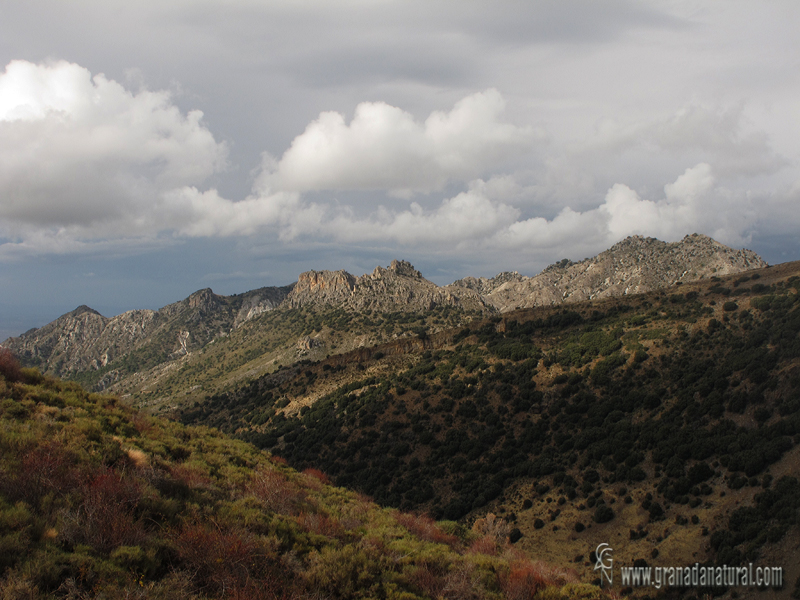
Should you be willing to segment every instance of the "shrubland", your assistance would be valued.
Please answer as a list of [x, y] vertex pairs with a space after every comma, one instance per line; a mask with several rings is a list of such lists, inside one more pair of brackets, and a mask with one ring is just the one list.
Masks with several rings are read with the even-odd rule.
[[189, 427], [138, 412], [112, 396], [89, 393], [78, 384], [44, 377], [34, 369], [22, 369], [4, 349], [0, 354], [0, 598], [399, 598], [602, 598], [601, 589], [579, 582], [575, 572], [539, 562], [512, 547], [504, 520], [487, 519], [470, 529], [451, 521], [438, 523], [421, 513], [406, 513], [380, 506], [365, 495], [330, 485], [325, 473], [312, 467], [300, 472], [289, 467], [284, 460], [207, 427]]

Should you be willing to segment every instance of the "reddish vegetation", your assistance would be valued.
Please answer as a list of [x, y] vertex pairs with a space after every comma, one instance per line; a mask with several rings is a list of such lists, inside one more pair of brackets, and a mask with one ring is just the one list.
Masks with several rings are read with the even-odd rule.
[[428, 542], [446, 544], [452, 547], [458, 542], [457, 536], [448, 534], [441, 530], [431, 518], [425, 515], [416, 515], [408, 513], [398, 513], [394, 516], [397, 522], [419, 538]]
[[195, 488], [204, 489], [212, 487], [212, 482], [208, 475], [203, 470], [198, 467], [194, 467], [181, 464], [174, 464], [169, 467], [170, 474], [177, 480], [190, 488]]
[[413, 577], [413, 583], [423, 592], [432, 598], [451, 600], [467, 600], [481, 597], [477, 591], [477, 576], [473, 565], [469, 563], [459, 563], [448, 569], [442, 566], [424, 565], [417, 569]]
[[4, 348], [0, 348], [0, 373], [4, 376], [7, 381], [12, 382], [20, 381], [22, 378], [20, 363], [10, 350]]
[[493, 535], [486, 535], [472, 542], [470, 546], [470, 552], [491, 555], [493, 556], [497, 554], [498, 546], [496, 539]]
[[526, 560], [519, 560], [512, 563], [510, 572], [500, 580], [501, 587], [508, 600], [526, 600], [533, 597], [537, 592], [549, 586], [562, 586], [568, 583], [578, 583], [578, 577], [572, 572], [563, 570], [539, 561], [533, 562]]
[[82, 487], [84, 500], [76, 516], [74, 537], [104, 552], [108, 552], [119, 546], [134, 546], [142, 543], [145, 537], [144, 523], [135, 518], [134, 512], [141, 497], [141, 490], [138, 483], [128, 478], [124, 478], [111, 469], [102, 468], [91, 477]]
[[318, 535], [322, 535], [335, 538], [343, 539], [345, 532], [343, 527], [338, 521], [323, 513], [309, 513], [303, 512], [297, 518], [298, 524], [305, 530]]
[[289, 480], [282, 474], [276, 471], [262, 469], [255, 472], [246, 490], [260, 500], [264, 502], [269, 509], [283, 514], [298, 515], [307, 499], [306, 492]]
[[323, 472], [318, 469], [314, 468], [308, 468], [302, 471], [303, 474], [310, 476], [316, 479], [322, 483], [326, 485], [332, 485], [330, 478]]
[[268, 548], [264, 548], [257, 540], [244, 531], [238, 533], [211, 528], [201, 525], [192, 525], [184, 529], [175, 540], [181, 562], [192, 574], [193, 583], [207, 594], [222, 594], [226, 597], [259, 600], [279, 597], [280, 559]]
[[70, 491], [77, 485], [79, 476], [74, 467], [75, 463], [75, 457], [59, 443], [52, 441], [43, 444], [29, 451], [22, 457], [20, 467], [12, 476], [5, 480], [2, 491], [6, 492], [9, 497], [19, 500], [23, 500], [36, 507], [40, 500], [45, 494], [54, 492], [60, 495]]

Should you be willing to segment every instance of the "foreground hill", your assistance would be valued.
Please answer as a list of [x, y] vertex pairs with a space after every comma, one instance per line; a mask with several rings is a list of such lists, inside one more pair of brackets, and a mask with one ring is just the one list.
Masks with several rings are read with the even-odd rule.
[[706, 561], [732, 565], [751, 561], [784, 566], [789, 586], [800, 576], [800, 481], [800, 263], [789, 263], [744, 274], [681, 285], [670, 291], [507, 313], [454, 331], [427, 334], [276, 372], [234, 392], [219, 395], [182, 412], [184, 422], [212, 424], [286, 457], [292, 466], [322, 468], [338, 483], [359, 489], [387, 505], [429, 511], [438, 518], [474, 520], [490, 510], [516, 524], [523, 536], [518, 546], [562, 564], [586, 565], [589, 551], [602, 541], [613, 543], [619, 561], [677, 565]]
[[216, 598], [265, 599], [289, 598], [498, 599], [507, 598], [588, 599], [605, 597], [599, 588], [579, 583], [576, 572], [532, 561], [509, 545], [507, 523], [488, 518], [470, 532], [453, 522], [436, 525], [430, 519], [381, 508], [365, 497], [330, 485], [319, 471], [294, 472], [281, 460], [205, 428], [191, 428], [139, 414], [112, 397], [89, 394], [77, 385], [43, 378], [35, 370], [20, 370], [7, 353], [0, 352], [0, 543], [0, 598], [145, 598], [179, 600]]
[[357, 277], [343, 271], [311, 271], [301, 274], [296, 284], [275, 288], [264, 288], [234, 296], [220, 296], [207, 289], [157, 311], [135, 310], [109, 319], [84, 305], [43, 327], [2, 342], [26, 363], [54, 376], [73, 379], [96, 391], [111, 391], [154, 410], [200, 400], [209, 394], [229, 389], [279, 367], [303, 360], [316, 360], [362, 347], [415, 335], [420, 330], [435, 332], [466, 323], [476, 317], [523, 307], [542, 306], [639, 293], [679, 283], [767, 266], [758, 256], [747, 250], [733, 250], [705, 236], [693, 235], [670, 245], [651, 238], [631, 237], [593, 258], [574, 263], [565, 259], [532, 278], [506, 272], [491, 279], [466, 278], [448, 286], [436, 286], [405, 261], [393, 261], [387, 268], [377, 267], [372, 273]]

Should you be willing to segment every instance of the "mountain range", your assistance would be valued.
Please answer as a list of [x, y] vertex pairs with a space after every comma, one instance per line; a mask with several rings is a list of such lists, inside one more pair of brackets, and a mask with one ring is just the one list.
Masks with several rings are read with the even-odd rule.
[[[300, 356], [313, 359], [413, 334], [412, 327], [377, 328], [367, 315], [397, 315], [400, 321], [409, 321], [409, 315], [417, 315], [413, 325], [435, 331], [468, 321], [473, 315], [503, 313], [513, 310], [639, 293], [680, 283], [764, 267], [766, 263], [750, 250], [733, 250], [704, 235], [693, 234], [674, 244], [637, 236], [627, 238], [601, 254], [576, 262], [564, 259], [531, 278], [508, 271], [490, 279], [468, 277], [442, 287], [427, 280], [408, 262], [395, 260], [386, 268], [376, 267], [372, 273], [358, 277], [344, 271], [311, 271], [300, 274], [297, 282], [283, 287], [266, 287], [231, 296], [219, 296], [210, 289], [199, 290], [183, 300], [156, 310], [134, 310], [109, 318], [83, 305], [42, 327], [2, 342], [27, 365], [39, 367], [45, 374], [75, 379], [97, 390], [107, 390], [138, 397], [174, 395], [176, 387], [158, 388], [175, 377], [175, 371], [193, 367], [201, 351], [213, 343], [242, 350], [222, 380], [215, 379], [213, 386], [262, 374], [281, 365], [293, 364]], [[306, 315], [337, 311], [359, 316], [361, 323], [340, 319], [340, 328], [330, 319], [314, 328], [286, 326], [298, 310]], [[207, 387], [213, 383], [202, 377], [193, 383], [181, 381], [176, 384], [184, 394], [194, 386]], [[228, 361], [234, 352], [226, 351]]]

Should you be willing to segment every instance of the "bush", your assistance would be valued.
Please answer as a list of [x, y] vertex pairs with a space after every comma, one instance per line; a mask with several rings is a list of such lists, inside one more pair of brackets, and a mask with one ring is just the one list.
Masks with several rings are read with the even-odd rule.
[[15, 382], [22, 379], [22, 373], [19, 361], [17, 359], [10, 350], [4, 348], [0, 348], [0, 373], [8, 382]]
[[658, 503], [656, 502], [649, 505], [647, 509], [650, 515], [650, 521], [660, 520], [664, 518], [664, 508]]
[[602, 504], [597, 507], [593, 518], [596, 523], [605, 523], [611, 521], [616, 516], [613, 510], [609, 505]]

